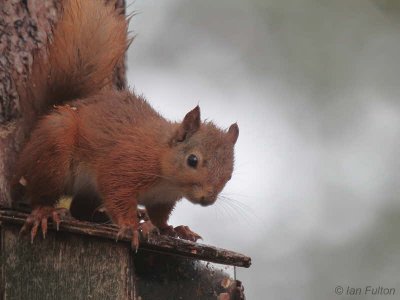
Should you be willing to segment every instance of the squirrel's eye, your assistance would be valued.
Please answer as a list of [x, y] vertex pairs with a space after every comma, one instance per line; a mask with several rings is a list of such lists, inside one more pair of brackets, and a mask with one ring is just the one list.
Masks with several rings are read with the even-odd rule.
[[196, 155], [192, 154], [187, 158], [187, 163], [190, 167], [195, 168], [196, 168], [198, 163], [198, 159]]

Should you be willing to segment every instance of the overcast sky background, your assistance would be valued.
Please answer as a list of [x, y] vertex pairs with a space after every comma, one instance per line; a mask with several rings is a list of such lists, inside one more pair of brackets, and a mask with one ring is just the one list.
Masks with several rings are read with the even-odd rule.
[[[139, 12], [131, 21], [131, 28], [137, 36], [129, 51], [128, 60], [128, 84], [144, 95], [161, 114], [172, 120], [181, 120], [186, 112], [199, 104], [203, 118], [211, 119], [224, 129], [237, 120], [241, 132], [236, 148], [236, 169], [223, 194], [235, 200], [218, 202], [213, 206], [205, 208], [181, 201], [170, 220], [173, 225], [186, 224], [203, 236], [204, 242], [244, 253], [253, 258], [251, 269], [238, 269], [238, 278], [243, 281], [248, 299], [355, 299], [350, 296], [338, 296], [333, 292], [337, 285], [364, 288], [369, 285], [395, 288], [397, 298], [400, 294], [400, 103], [400, 2], [395, 0], [295, 0], [219, 0], [186, 1], [180, 0], [136, 0], [127, 10]], [[381, 299], [385, 298], [364, 295], [356, 299]]]

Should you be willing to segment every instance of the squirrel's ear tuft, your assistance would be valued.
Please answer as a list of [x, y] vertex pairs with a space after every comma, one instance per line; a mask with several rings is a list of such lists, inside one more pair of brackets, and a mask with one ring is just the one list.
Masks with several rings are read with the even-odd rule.
[[193, 135], [200, 127], [201, 122], [200, 115], [200, 109], [197, 105], [194, 109], [187, 113], [179, 127], [175, 135], [174, 140], [176, 142], [181, 142]]
[[235, 144], [238, 138], [239, 132], [239, 128], [236, 122], [229, 127], [227, 134], [229, 140], [234, 144]]

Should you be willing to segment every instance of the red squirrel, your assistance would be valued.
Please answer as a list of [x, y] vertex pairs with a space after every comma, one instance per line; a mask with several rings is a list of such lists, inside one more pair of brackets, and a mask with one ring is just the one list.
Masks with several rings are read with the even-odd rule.
[[176, 203], [184, 197], [193, 203], [205, 206], [213, 204], [232, 174], [234, 162], [234, 148], [239, 132], [237, 124], [232, 124], [228, 130], [222, 130], [211, 122], [201, 122], [199, 106], [187, 113], [182, 122], [170, 122], [154, 110], [145, 99], [128, 90], [117, 90], [112, 84], [112, 76], [116, 65], [123, 60], [130, 41], [127, 37], [128, 22], [124, 15], [117, 13], [114, 5], [97, 0], [64, 0], [62, 14], [53, 31], [53, 38], [34, 58], [31, 73], [21, 97], [22, 119], [23, 125], [29, 137], [18, 158], [15, 179], [24, 185], [33, 209], [22, 230], [30, 230], [32, 240], [40, 227], [45, 237], [48, 218], [59, 225], [60, 215], [55, 206], [61, 195], [68, 195], [85, 202], [85, 196], [98, 198], [102, 202], [109, 217], [119, 228], [118, 235], [132, 232], [132, 248], [138, 249], [140, 226], [137, 215], [138, 204], [145, 206], [151, 223], [162, 232], [194, 241], [201, 237], [185, 226], [174, 228], [166, 223]]

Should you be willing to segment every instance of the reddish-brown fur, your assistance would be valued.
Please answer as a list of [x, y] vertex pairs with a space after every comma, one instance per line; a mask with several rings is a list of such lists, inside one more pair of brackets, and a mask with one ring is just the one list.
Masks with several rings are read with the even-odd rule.
[[[56, 106], [51, 112], [39, 120], [20, 156], [17, 167], [16, 179], [23, 178], [26, 182], [26, 190], [34, 209], [29, 224], [35, 230], [44, 217], [43, 208], [53, 207], [61, 195], [93, 194], [103, 201], [107, 213], [115, 223], [119, 225], [122, 231], [131, 230], [134, 234], [132, 244], [137, 248], [137, 231], [139, 226], [137, 218], [137, 203], [145, 206], [153, 224], [162, 230], [169, 229], [168, 218], [177, 201], [184, 197], [191, 201], [205, 206], [214, 203], [219, 193], [230, 178], [233, 168], [233, 150], [238, 134], [238, 128], [235, 123], [226, 131], [221, 130], [211, 123], [200, 121], [200, 111], [199, 106], [189, 112], [181, 123], [170, 122], [161, 116], [143, 99], [128, 91], [116, 91], [108, 83], [114, 66], [122, 58], [128, 41], [119, 37], [126, 33], [126, 20], [118, 16], [111, 8], [93, 0], [67, 0], [64, 5], [64, 15], [54, 31], [54, 41], [48, 48], [49, 62], [40, 58], [33, 66], [34, 82], [46, 82], [42, 85], [36, 85], [25, 104], [27, 108], [32, 102], [37, 107], [42, 107], [39, 112], [46, 111], [43, 107], [63, 101], [80, 98], [65, 105]], [[190, 231], [180, 228], [179, 236], [196, 240], [199, 236]], [[188, 166], [187, 159], [190, 154], [195, 154], [199, 161], [196, 167]], [[93, 14], [101, 18], [101, 26]], [[96, 30], [105, 30], [104, 37]], [[92, 56], [90, 49], [99, 50]], [[64, 95], [60, 99], [54, 95]], [[29, 123], [32, 118], [27, 117]]]

